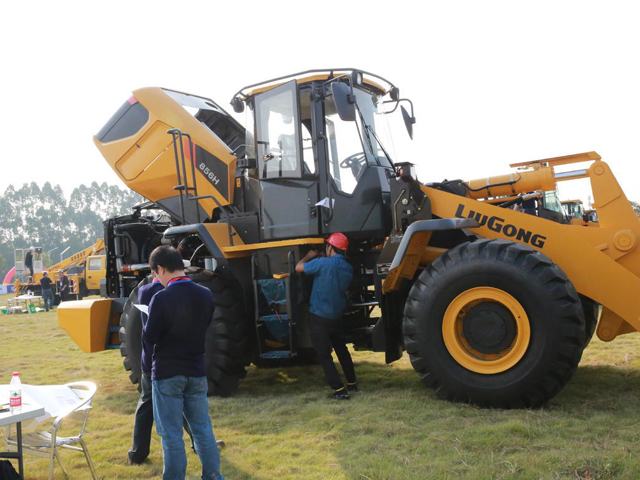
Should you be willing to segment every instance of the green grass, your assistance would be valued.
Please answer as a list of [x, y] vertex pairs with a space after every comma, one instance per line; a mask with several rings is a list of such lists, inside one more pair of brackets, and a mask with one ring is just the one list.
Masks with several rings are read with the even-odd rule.
[[[348, 402], [331, 401], [319, 366], [256, 370], [251, 368], [236, 397], [226, 399], [210, 398], [210, 411], [217, 437], [228, 444], [222, 452], [222, 471], [229, 480], [368, 479], [638, 479], [640, 462], [635, 454], [640, 446], [640, 335], [627, 335], [607, 345], [594, 338], [570, 384], [543, 409], [514, 411], [487, 410], [441, 401], [420, 383], [407, 358], [387, 366], [381, 353], [354, 352], [361, 391]], [[105, 479], [160, 478], [162, 466], [161, 440], [154, 433], [150, 461], [141, 466], [132, 467], [125, 465], [138, 393], [128, 379], [117, 350], [84, 355], [58, 326], [55, 312], [0, 317], [0, 382], [8, 382], [12, 371], [20, 371], [23, 383], [44, 384], [90, 379], [99, 385], [85, 435], [99, 476]], [[89, 476], [81, 453], [63, 452], [72, 479], [85, 479]], [[46, 479], [47, 460], [26, 456], [27, 479]], [[189, 452], [188, 478], [199, 478], [199, 461]], [[56, 478], [62, 478], [62, 472], [56, 465]], [[7, 296], [0, 296], [0, 304], [4, 304]]]

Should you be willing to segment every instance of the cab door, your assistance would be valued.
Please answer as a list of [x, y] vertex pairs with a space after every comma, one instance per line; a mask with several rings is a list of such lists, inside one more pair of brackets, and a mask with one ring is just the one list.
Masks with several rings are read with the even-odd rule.
[[257, 167], [261, 193], [260, 210], [261, 237], [263, 241], [313, 236], [319, 234], [319, 224], [317, 216], [318, 186], [311, 132], [311, 93], [300, 93], [296, 82], [292, 81], [256, 96], [254, 106], [255, 110]]
[[370, 95], [356, 88], [354, 92], [357, 99], [359, 115], [352, 121], [341, 120], [333, 96], [326, 97], [324, 112], [325, 131], [324, 136], [327, 148], [325, 165], [327, 182], [326, 193], [322, 195], [321, 224], [323, 236], [341, 232], [352, 238], [384, 238], [391, 230], [391, 214], [389, 174], [393, 167], [372, 131], [371, 125], [375, 125], [374, 117], [376, 108]]
[[85, 270], [86, 280], [86, 286], [89, 291], [100, 291], [100, 280], [105, 278], [106, 268], [105, 255], [98, 255], [96, 256], [88, 256]]

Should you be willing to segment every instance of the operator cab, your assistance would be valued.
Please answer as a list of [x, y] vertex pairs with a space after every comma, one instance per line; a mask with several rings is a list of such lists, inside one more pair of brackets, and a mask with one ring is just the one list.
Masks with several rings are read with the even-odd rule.
[[384, 238], [391, 229], [391, 214], [389, 178], [393, 173], [390, 131], [387, 121], [389, 94], [395, 87], [382, 78], [356, 71], [341, 72], [324, 70], [307, 72], [246, 87], [235, 95], [232, 104], [237, 113], [247, 107], [247, 157], [238, 161], [244, 168], [244, 210], [259, 212], [261, 241], [267, 241], [312, 236], [326, 236], [335, 232], [345, 232], [352, 238]]
[[566, 200], [561, 202], [562, 206], [564, 210], [566, 221], [565, 223], [571, 223], [581, 225], [585, 222], [584, 221], [585, 213], [583, 204], [581, 200]]

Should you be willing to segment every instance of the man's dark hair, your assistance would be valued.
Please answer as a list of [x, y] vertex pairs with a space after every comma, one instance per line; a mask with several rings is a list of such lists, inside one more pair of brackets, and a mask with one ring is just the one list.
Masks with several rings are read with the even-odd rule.
[[327, 242], [325, 242], [325, 245], [328, 245], [338, 254], [345, 256], [345, 251], [338, 248], [331, 244]]
[[160, 266], [171, 272], [184, 269], [184, 265], [182, 257], [176, 249], [170, 246], [160, 246], [153, 250], [149, 259], [149, 264], [152, 271], [157, 272], [158, 267]]

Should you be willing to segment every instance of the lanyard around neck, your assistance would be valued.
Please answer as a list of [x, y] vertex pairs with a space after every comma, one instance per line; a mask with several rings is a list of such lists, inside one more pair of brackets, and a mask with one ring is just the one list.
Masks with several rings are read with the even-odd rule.
[[184, 283], [189, 282], [192, 280], [188, 277], [184, 276], [182, 277], [176, 277], [172, 279], [167, 283], [167, 287], [168, 287], [173, 284]]

